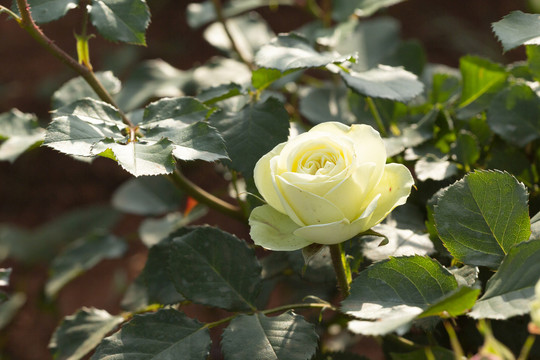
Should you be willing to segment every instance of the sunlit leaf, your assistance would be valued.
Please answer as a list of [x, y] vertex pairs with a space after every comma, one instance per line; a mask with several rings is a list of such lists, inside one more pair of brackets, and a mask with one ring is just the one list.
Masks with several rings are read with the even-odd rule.
[[483, 95], [494, 90], [499, 88], [505, 81], [508, 76], [508, 74], [502, 66], [491, 62], [482, 58], [473, 56], [465, 56], [460, 59], [460, 69], [462, 77], [462, 91], [460, 103], [460, 107], [464, 108], [472, 103]]
[[[57, 109], [83, 98], [92, 98], [96, 100], [100, 100], [98, 96], [95, 92], [81, 76], [70, 80], [62, 85], [62, 87], [55, 92], [52, 97], [52, 108]], [[95, 73], [96, 77], [107, 91], [112, 95], [116, 95], [121, 89], [121, 83], [110, 70], [105, 72], [99, 72]]]
[[[40, 24], [49, 22], [60, 18], [64, 16], [68, 11], [77, 7], [79, 3], [79, 0], [27, 0], [30, 7], [30, 11], [33, 19], [36, 23]], [[13, 4], [12, 8], [18, 13], [19, 13], [16, 0], [13, 0]]]
[[519, 11], [513, 11], [502, 19], [492, 24], [493, 31], [502, 43], [504, 51], [507, 51], [521, 45], [540, 45], [540, 19], [538, 14], [530, 14]]
[[23, 113], [16, 109], [10, 111], [0, 115], [0, 161], [7, 160], [13, 162], [23, 153], [43, 140], [45, 136], [45, 132], [43, 128], [39, 127], [36, 115]]
[[512, 246], [518, 243], [528, 240], [530, 233], [530, 225], [527, 201], [527, 192], [524, 186], [509, 174], [496, 171], [477, 171], [467, 175], [461, 180], [448, 187], [441, 196], [435, 208], [434, 218], [438, 232], [446, 247], [456, 259], [466, 264], [497, 268]]
[[533, 240], [518, 244], [510, 249], [494, 276], [488, 280], [484, 294], [478, 301], [469, 315], [475, 318], [506, 319], [513, 316], [525, 314], [529, 312], [529, 304], [535, 297], [534, 288], [540, 277], [540, 240]]
[[146, 45], [145, 35], [145, 31], [150, 22], [150, 13], [145, 0], [92, 0], [89, 12], [93, 24], [104, 37], [112, 41], [118, 41], [130, 43], [138, 45]]
[[55, 331], [49, 344], [49, 348], [57, 359], [65, 359], [74, 360], [81, 359], [95, 348], [107, 334], [113, 330], [124, 321], [123, 316], [114, 316], [103, 310], [83, 307], [74, 314], [66, 317]]

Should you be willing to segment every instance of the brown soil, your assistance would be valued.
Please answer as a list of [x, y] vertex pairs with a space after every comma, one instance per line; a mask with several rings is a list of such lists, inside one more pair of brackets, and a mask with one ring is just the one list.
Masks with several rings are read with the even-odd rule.
[[[90, 165], [70, 159], [51, 150], [42, 148], [23, 155], [13, 164], [0, 161], [0, 223], [8, 223], [27, 228], [34, 228], [66, 212], [88, 204], [107, 204], [113, 191], [130, 176], [109, 160], [99, 159]], [[43, 299], [43, 285], [47, 277], [47, 268], [45, 264], [26, 266], [9, 261], [2, 263], [0, 267], [14, 267], [10, 291], [24, 291], [27, 295], [27, 302], [8, 328], [0, 332], [1, 359], [35, 360], [51, 358], [47, 347], [51, 334], [63, 316], [71, 314], [82, 306], [92, 306], [116, 313], [120, 311], [119, 302], [122, 294], [117, 290], [118, 279], [132, 280], [145, 264], [146, 248], [134, 242], [124, 259], [105, 261], [70, 284], [62, 291], [55, 305], [48, 305]], [[512, 51], [503, 58], [501, 49], [490, 30], [490, 24], [513, 10], [526, 10], [525, 1], [493, 0], [452, 1], [444, 0], [409, 0], [392, 8], [389, 13], [401, 20], [404, 39], [418, 38], [426, 48], [429, 61], [457, 67], [459, 56], [469, 53], [482, 55], [501, 62], [518, 59], [524, 55], [521, 50]], [[35, 113], [44, 121], [48, 120], [49, 99], [53, 91], [74, 74], [40, 47], [12, 21], [5, 21], [3, 13], [0, 17], [0, 114], [14, 107], [22, 111]], [[147, 35], [148, 47], [139, 50], [140, 59], [161, 58], [180, 69], [188, 69], [218, 53], [201, 38], [202, 30], [192, 31], [185, 22], [185, 7], [188, 1], [172, 0], [153, 0], [148, 2], [154, 16]], [[73, 11], [60, 21], [43, 26], [43, 31], [60, 46], [74, 54], [73, 30], [79, 27], [79, 14]], [[267, 10], [260, 11], [276, 32], [287, 32], [310, 18], [297, 9], [284, 8], [277, 13]], [[188, 175], [207, 190], [223, 193], [222, 182], [211, 166], [201, 166], [197, 164], [188, 168]], [[99, 69], [120, 46], [98, 38], [91, 41], [94, 68]], [[247, 238], [247, 228], [211, 211], [204, 221]], [[126, 216], [117, 229], [118, 233], [128, 233], [135, 229], [141, 218]], [[10, 6], [11, 0], [0, 0], [0, 5]]]

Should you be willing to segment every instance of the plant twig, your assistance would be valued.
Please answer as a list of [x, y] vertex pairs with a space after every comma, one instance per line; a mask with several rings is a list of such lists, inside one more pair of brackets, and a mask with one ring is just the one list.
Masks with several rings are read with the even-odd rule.
[[454, 356], [456, 360], [460, 360], [464, 357], [464, 353], [455, 331], [452, 325], [448, 320], [443, 320], [443, 324], [449, 336], [450, 343], [452, 347], [453, 353], [454, 351]]
[[379, 112], [372, 98], [368, 96], [366, 98], [366, 102], [377, 124], [379, 131], [383, 137], [388, 137], [388, 134], [385, 127]]
[[0, 13], [6, 12], [4, 13], [6, 13], [13, 18], [19, 23], [22, 21], [21, 17], [20, 17], [10, 9], [0, 5]]
[[351, 280], [350, 276], [350, 272], [345, 271], [347, 265], [345, 256], [344, 256], [341, 244], [336, 244], [332, 245], [329, 245], [332, 261], [338, 283], [339, 288], [344, 299], [350, 295], [350, 287], [349, 285]]
[[527, 338], [520, 352], [520, 354], [517, 360], [527, 360], [530, 352], [535, 341], [535, 336], [534, 334], [530, 334]]
[[180, 170], [176, 169], [173, 173], [168, 175], [168, 178], [176, 185], [185, 191], [190, 196], [199, 202], [204, 204], [229, 216], [245, 223], [246, 222], [246, 218], [241, 208], [220, 199], [211, 194], [192, 182], [183, 175]]
[[226, 23], [226, 20], [223, 13], [222, 5], [220, 0], [212, 0], [214, 7], [218, 20], [222, 25], [226, 34], [226, 35], [230, 42], [233, 50], [236, 53], [240, 60], [250, 68], [251, 71], [255, 69], [252, 63], [247, 59], [243, 55], [239, 49]]
[[77, 60], [76, 60], [59, 47], [41, 31], [32, 18], [27, 0], [17, 0], [17, 4], [21, 15], [21, 21], [18, 22], [21, 27], [25, 30], [41, 45], [54, 56], [80, 75], [89, 84], [99, 97], [102, 100], [110, 104], [119, 110], [123, 122], [131, 128], [135, 128], [135, 126], [118, 107], [114, 100], [95, 75], [90, 69], [83, 65], [79, 64]]

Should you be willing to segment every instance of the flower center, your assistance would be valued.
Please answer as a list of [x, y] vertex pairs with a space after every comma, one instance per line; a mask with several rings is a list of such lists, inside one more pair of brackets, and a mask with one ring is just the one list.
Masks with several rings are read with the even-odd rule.
[[335, 154], [314, 154], [314, 156], [309, 156], [306, 160], [302, 162], [300, 166], [301, 172], [312, 175], [325, 175], [329, 173], [333, 170], [336, 165], [337, 159]]

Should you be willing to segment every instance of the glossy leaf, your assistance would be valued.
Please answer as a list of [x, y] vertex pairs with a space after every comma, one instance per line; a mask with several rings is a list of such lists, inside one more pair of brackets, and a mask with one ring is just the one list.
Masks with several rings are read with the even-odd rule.
[[528, 313], [530, 308], [529, 304], [535, 297], [534, 288], [540, 277], [540, 240], [533, 240], [527, 242], [521, 243], [511, 248], [507, 255], [502, 262], [498, 270], [493, 277], [488, 280], [484, 294], [478, 301], [469, 315], [475, 318], [504, 319], [514, 316]]
[[263, 46], [255, 55], [255, 63], [259, 66], [265, 68], [277, 69], [283, 72], [289, 70], [297, 69], [322, 67], [330, 64], [350, 61], [354, 59], [351, 55], [345, 56], [338, 54], [325, 52], [321, 53], [316, 51], [305, 38], [295, 34], [280, 35], [268, 44]]
[[414, 166], [417, 177], [420, 181], [425, 181], [429, 179], [436, 180], [438, 181], [450, 178], [458, 173], [456, 165], [448, 160], [447, 157], [439, 158], [433, 155], [429, 155], [421, 158], [417, 160]]
[[479, 171], [469, 174], [446, 189], [440, 198], [435, 208], [434, 217], [438, 232], [445, 246], [457, 260], [466, 264], [497, 268], [512, 246], [518, 243], [528, 240], [530, 233], [530, 225], [527, 202], [527, 192], [524, 186], [509, 174], [496, 171]]
[[54, 355], [55, 359], [62, 360], [76, 360], [81, 359], [90, 352], [101, 342], [104, 337], [125, 320], [122, 316], [114, 316], [103, 310], [83, 307], [74, 314], [66, 317], [55, 331], [49, 344], [50, 349]]
[[214, 57], [202, 66], [198, 66], [193, 72], [193, 81], [190, 85], [195, 86], [195, 90], [199, 90], [231, 83], [233, 82], [243, 86], [249, 84], [251, 77], [251, 71], [247, 65], [239, 61], [230, 58]]
[[530, 14], [519, 11], [513, 11], [502, 19], [492, 24], [493, 30], [503, 46], [504, 51], [507, 51], [521, 45], [540, 45], [540, 20], [537, 14]]
[[113, 195], [112, 202], [114, 208], [127, 213], [142, 215], [160, 215], [178, 209], [181, 201], [183, 198], [182, 193], [168, 179], [161, 177], [142, 177], [130, 179], [120, 186]]
[[523, 147], [532, 141], [540, 138], [540, 97], [528, 86], [523, 84], [521, 85], [514, 85], [503, 90], [494, 98], [488, 110], [488, 123], [491, 129], [502, 138], [507, 141], [520, 147]]
[[353, 114], [348, 110], [347, 93], [347, 88], [335, 86], [330, 84], [325, 84], [325, 86], [319, 88], [311, 87], [303, 89], [300, 96], [300, 105], [299, 112], [313, 124], [317, 124], [328, 121], [338, 121], [349, 125], [355, 121]]
[[146, 45], [145, 35], [145, 31], [150, 22], [150, 13], [145, 0], [92, 0], [89, 12], [93, 25], [97, 28], [101, 35], [109, 40], [125, 42], [137, 45]]
[[452, 317], [456, 317], [465, 313], [473, 307], [481, 291], [479, 288], [472, 288], [463, 286], [458, 288], [440, 299], [434, 304], [427, 308], [418, 318], [423, 318], [431, 316], [439, 316], [445, 318]]
[[[30, 10], [32, 17], [36, 23], [41, 24], [56, 20], [64, 16], [68, 11], [77, 7], [79, 3], [79, 0], [27, 0], [30, 7]], [[19, 14], [18, 8], [16, 4], [16, 0], [13, 0], [13, 4], [12, 8]]]
[[381, 335], [396, 331], [401, 334], [408, 329], [413, 319], [457, 288], [457, 282], [453, 275], [434, 260], [426, 257], [415, 256], [394, 258], [376, 263], [360, 273], [353, 281], [351, 285], [351, 295], [342, 302], [342, 310], [348, 314], [363, 319], [349, 322], [349, 329], [354, 332], [369, 335]]
[[211, 341], [208, 328], [205, 328], [203, 324], [173, 309], [162, 309], [155, 313], [136, 315], [119, 331], [103, 340], [96, 350], [95, 354], [90, 358], [94, 360], [112, 358], [121, 358], [125, 360], [162, 360], [183, 358], [197, 360], [203, 360], [207, 358]]
[[[98, 95], [95, 92], [82, 77], [76, 77], [63, 84], [57, 91], [55, 91], [52, 97], [52, 108], [57, 109], [70, 104], [82, 98], [91, 98], [99, 101]], [[116, 95], [121, 90], [121, 83], [110, 70], [105, 72], [99, 72], [95, 73], [96, 76], [106, 90], [112, 95]]]
[[13, 162], [25, 151], [43, 141], [45, 136], [45, 132], [43, 128], [39, 127], [36, 115], [23, 113], [16, 109], [13, 109], [8, 112], [0, 114], [0, 161], [8, 161]]
[[354, 14], [360, 17], [367, 17], [373, 14], [379, 10], [393, 5], [405, 1], [403, 0], [336, 0], [333, 6], [332, 18], [337, 21], [343, 21], [347, 19], [350, 15]]
[[96, 265], [101, 261], [105, 259], [112, 259], [121, 257], [127, 249], [127, 244], [122, 240], [112, 235], [106, 234], [91, 234], [91, 235], [78, 239], [65, 248], [53, 261], [50, 270], [50, 275], [45, 287], [45, 293], [50, 298], [55, 297], [62, 288], [68, 283], [83, 273]]
[[234, 236], [216, 228], [206, 227], [201, 227], [181, 236], [174, 238], [170, 245], [168, 266], [169, 276], [178, 290], [186, 299], [210, 306], [220, 307], [229, 310], [253, 310], [255, 300], [260, 282], [260, 266], [252, 250], [245, 243]]
[[423, 92], [423, 84], [419, 81], [415, 75], [401, 68], [395, 68], [382, 65], [377, 66], [379, 67], [360, 73], [353, 71], [349, 73], [343, 71], [340, 73], [347, 86], [358, 93], [370, 97], [388, 99], [403, 102], [409, 101]]
[[228, 152], [231, 162], [226, 162], [234, 169], [241, 172], [246, 177], [251, 177], [256, 163], [260, 158], [278, 144], [287, 140], [289, 132], [289, 116], [282, 103], [274, 98], [270, 98], [264, 102], [252, 104], [248, 104], [237, 113], [232, 113], [223, 111], [214, 115], [210, 118], [210, 124], [216, 127], [222, 135], [225, 140]]
[[201, 101], [206, 105], [210, 105], [242, 94], [243, 92], [242, 87], [234, 82], [229, 84], [225, 84], [207, 89], [204, 89], [201, 93], [197, 95], [197, 99]]
[[243, 360], [254, 359], [281, 360], [307, 360], [312, 358], [316, 351], [318, 338], [314, 325], [305, 321], [303, 317], [292, 312], [288, 312], [277, 316], [269, 317], [259, 313], [252, 315], [241, 315], [234, 319], [223, 332], [222, 346], [225, 359]]

